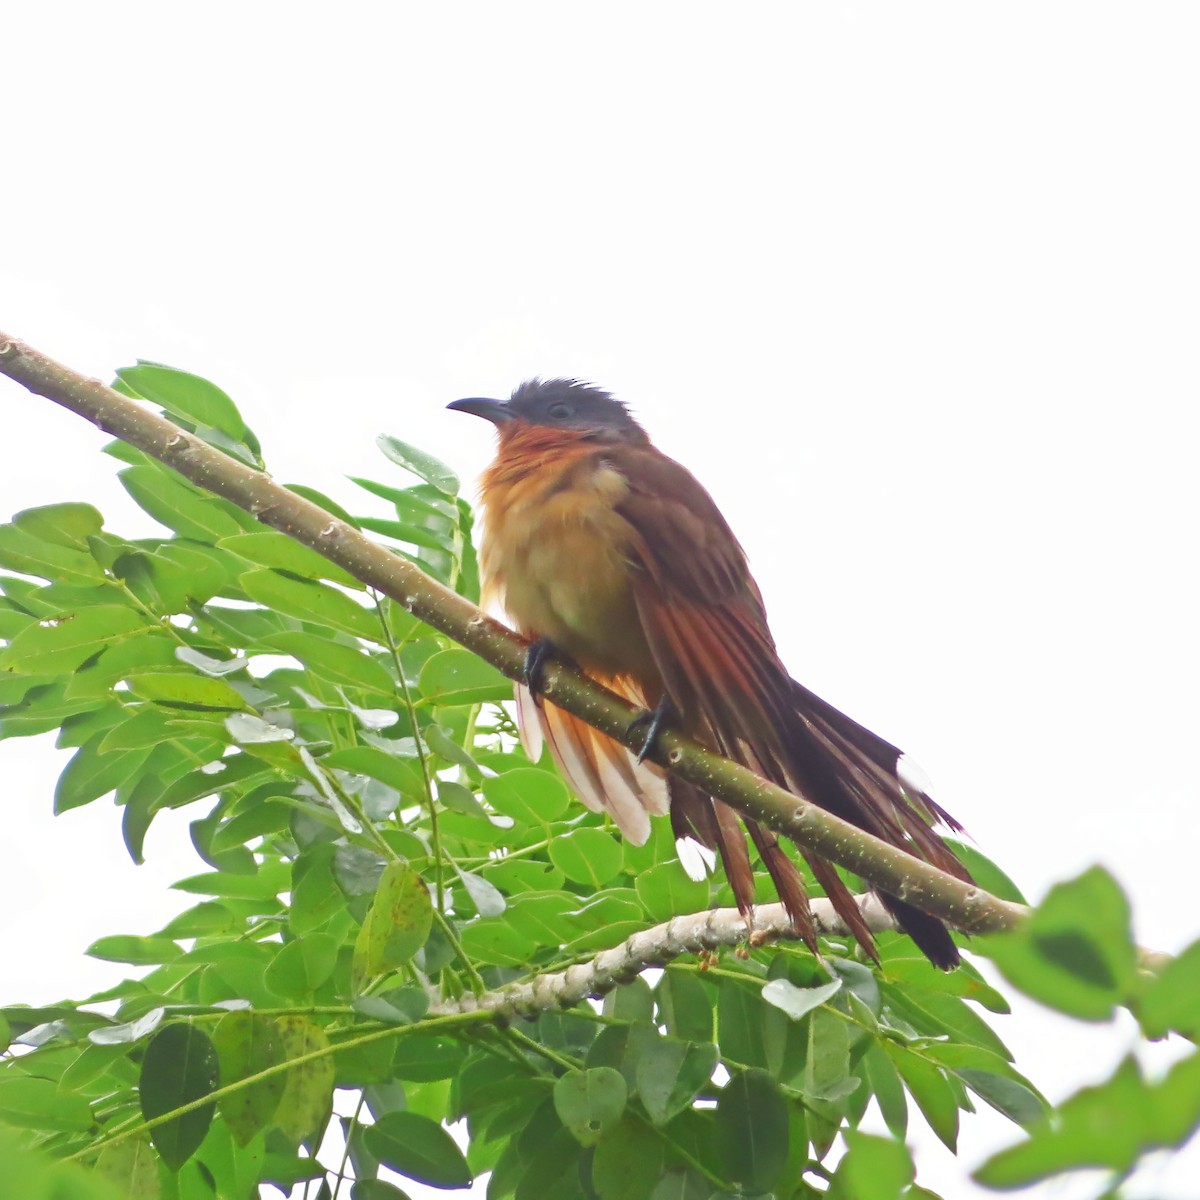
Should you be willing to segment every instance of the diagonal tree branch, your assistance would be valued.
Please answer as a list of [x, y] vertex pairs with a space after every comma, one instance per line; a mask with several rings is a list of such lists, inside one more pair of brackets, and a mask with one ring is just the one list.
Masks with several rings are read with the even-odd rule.
[[[316, 505], [273, 482], [267, 474], [247, 467], [139, 403], [58, 363], [25, 344], [0, 332], [0, 372], [164, 463], [194, 483], [231, 501], [264, 523], [309, 546], [514, 679], [521, 677], [527, 643], [464, 599]], [[782, 789], [672, 731], [665, 732], [654, 749], [660, 764], [754, 819], [965, 932], [986, 933], [1013, 929], [1027, 910], [955, 878]], [[543, 680], [546, 698], [633, 749], [641, 748], [630, 725], [636, 711], [608, 690], [563, 664], [549, 664]]]

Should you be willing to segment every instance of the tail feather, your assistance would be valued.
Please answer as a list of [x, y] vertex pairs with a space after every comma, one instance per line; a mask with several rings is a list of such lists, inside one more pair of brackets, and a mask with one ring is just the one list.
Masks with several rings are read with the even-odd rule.
[[943, 970], [951, 970], [960, 963], [960, 954], [945, 924], [938, 919], [884, 892], [879, 892], [881, 901], [894, 918], [902, 931], [906, 933], [935, 966]]
[[[728, 697], [695, 690], [690, 731], [720, 751], [890, 843], [966, 881], [970, 876], [932, 827], [940, 821], [959, 831], [962, 827], [926, 794], [900, 778], [901, 751], [802, 686], [784, 676], [778, 686], [753, 687], [748, 665], [754, 645], [727, 628], [724, 653], [739, 695], [745, 687], [755, 702], [730, 706]], [[535, 703], [524, 688], [517, 688], [518, 720], [526, 747], [540, 752], [543, 739], [569, 784], [590, 809], [610, 813], [626, 838], [640, 845], [649, 837], [650, 815], [669, 812], [676, 837], [690, 837], [718, 854], [739, 909], [750, 920], [756, 892], [746, 837], [748, 832], [798, 935], [816, 952], [816, 931], [802, 877], [774, 835], [687, 782], [663, 775], [651, 763], [638, 763], [627, 749], [550, 703]], [[959, 962], [958, 950], [943, 922], [882, 891], [879, 897], [899, 926], [936, 965], [947, 970]], [[821, 887], [859, 943], [876, 959], [875, 941], [856, 901], [830, 861], [802, 851]], [[691, 629], [683, 622], [673, 633], [679, 645], [698, 644], [711, 656], [718, 647], [706, 625]], [[607, 682], [642, 705], [645, 698], [613, 680]]]
[[939, 822], [956, 832], [963, 832], [963, 825], [933, 800], [924, 789], [908, 786], [902, 776], [900, 762], [905, 756], [900, 749], [860, 724], [798, 682], [792, 679], [797, 709], [802, 718], [825, 730], [833, 742], [851, 748], [858, 757], [874, 764], [881, 776], [889, 781], [909, 804], [916, 803], [930, 822]]
[[[798, 714], [812, 736], [812, 742], [829, 761], [841, 789], [855, 800], [852, 811], [863, 816], [854, 823], [967, 882], [971, 876], [931, 826], [938, 820], [959, 832], [963, 828], [925, 793], [907, 788], [898, 768], [903, 753], [793, 680]], [[874, 889], [899, 926], [938, 968], [952, 969], [961, 959], [945, 923], [880, 889]]]
[[[814, 953], [818, 953], [816, 931], [806, 890], [795, 864], [782, 848], [777, 837], [749, 818], [744, 818], [745, 825], [773, 882], [777, 893], [796, 931]], [[851, 899], [849, 904], [860, 922], [861, 916], [857, 907]]]
[[627, 749], [551, 703], [534, 704], [524, 686], [517, 685], [517, 707], [519, 724], [527, 754], [547, 744], [562, 775], [588, 808], [609, 813], [627, 839], [638, 845], [644, 844], [650, 833], [649, 816], [666, 814], [669, 803], [666, 782], [654, 764], [639, 763]]
[[959, 878], [969, 880], [968, 872], [931, 827], [939, 822], [960, 833], [962, 826], [923, 791], [916, 791], [903, 780], [900, 767], [902, 751], [853, 720], [793, 680], [798, 714], [816, 745], [831, 763], [841, 788], [857, 801], [856, 807], [875, 820], [853, 822]]
[[875, 961], [879, 961], [874, 938], [853, 895], [838, 874], [834, 864], [816, 855], [805, 852], [805, 857], [827, 897], [861, 946]]

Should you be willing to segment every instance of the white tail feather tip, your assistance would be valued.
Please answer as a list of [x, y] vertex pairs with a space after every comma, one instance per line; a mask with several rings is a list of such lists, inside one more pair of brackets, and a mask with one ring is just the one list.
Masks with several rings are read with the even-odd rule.
[[929, 794], [933, 788], [929, 777], [919, 764], [906, 755], [901, 755], [897, 763], [896, 772], [899, 780], [905, 791], [915, 795]]
[[692, 881], [702, 882], [712, 874], [716, 863], [716, 853], [689, 836], [675, 840], [676, 849], [678, 858], [686, 873]]

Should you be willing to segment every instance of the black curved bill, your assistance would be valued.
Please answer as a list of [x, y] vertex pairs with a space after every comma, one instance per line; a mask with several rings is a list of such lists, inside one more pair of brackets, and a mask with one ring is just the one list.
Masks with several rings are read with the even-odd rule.
[[479, 397], [470, 397], [454, 401], [447, 405], [448, 409], [467, 413], [481, 417], [495, 424], [501, 424], [512, 419], [514, 415], [505, 402], [491, 398]]

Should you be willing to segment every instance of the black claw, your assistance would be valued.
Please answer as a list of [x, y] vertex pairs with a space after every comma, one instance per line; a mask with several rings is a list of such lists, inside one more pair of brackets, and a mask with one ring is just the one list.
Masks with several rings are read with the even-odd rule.
[[523, 682], [535, 700], [539, 700], [544, 671], [549, 660], [555, 656], [555, 647], [549, 638], [541, 637], [530, 643], [526, 650], [523, 671]]
[[677, 718], [677, 712], [669, 697], [664, 695], [654, 708], [635, 717], [629, 728], [630, 736], [644, 728], [645, 734], [640, 748], [636, 756], [637, 763], [641, 764], [651, 753], [663, 730]]

